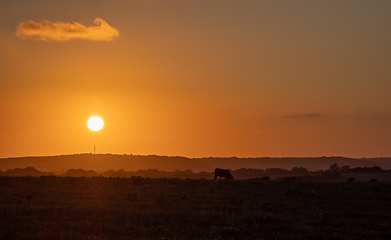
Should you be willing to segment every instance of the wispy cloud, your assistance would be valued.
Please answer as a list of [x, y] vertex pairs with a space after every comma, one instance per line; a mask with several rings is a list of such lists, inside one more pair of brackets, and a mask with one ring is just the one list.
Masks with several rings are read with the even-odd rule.
[[97, 41], [111, 41], [115, 38], [119, 36], [118, 30], [112, 27], [106, 22], [102, 18], [97, 18], [93, 21], [96, 26], [91, 26], [87, 27], [77, 22], [71, 23], [55, 22], [55, 23], [44, 20], [43, 22], [26, 21], [19, 24], [16, 30], [16, 35], [24, 39], [34, 39], [46, 41], [67, 41], [71, 39], [83, 39]]
[[312, 118], [316, 118], [321, 117], [321, 114], [317, 113], [304, 113], [304, 114], [288, 115], [283, 116], [282, 118], [285, 119], [299, 119]]

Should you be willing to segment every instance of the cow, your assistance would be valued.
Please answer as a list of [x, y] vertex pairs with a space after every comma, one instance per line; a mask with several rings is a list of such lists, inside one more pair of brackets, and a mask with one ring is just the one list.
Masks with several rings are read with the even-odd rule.
[[349, 182], [354, 182], [356, 180], [354, 178], [350, 178], [346, 181]]
[[270, 181], [270, 177], [268, 176], [264, 176], [266, 177], [263, 177], [259, 180], [264, 181]]
[[216, 168], [215, 171], [215, 175], [214, 179], [216, 179], [218, 177], [223, 178], [223, 177], [227, 179], [234, 179], [233, 177], [229, 171], [229, 170], [222, 169]]
[[368, 182], [377, 182], [377, 181], [376, 177], [375, 179], [372, 179]]

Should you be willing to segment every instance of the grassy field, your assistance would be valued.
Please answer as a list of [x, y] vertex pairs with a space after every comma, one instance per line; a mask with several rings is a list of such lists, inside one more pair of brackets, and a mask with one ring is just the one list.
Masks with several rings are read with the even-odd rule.
[[147, 179], [137, 177], [124, 178], [14, 177], [0, 177], [0, 239], [391, 239], [391, 184], [384, 183], [355, 182], [351, 183], [331, 182], [291, 182], [244, 180]]

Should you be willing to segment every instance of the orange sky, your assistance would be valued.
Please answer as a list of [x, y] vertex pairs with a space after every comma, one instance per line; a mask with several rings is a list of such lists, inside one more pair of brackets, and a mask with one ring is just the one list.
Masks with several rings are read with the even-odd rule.
[[[73, 1], [0, 1], [0, 157], [70, 154], [92, 152], [95, 143], [99, 153], [178, 155], [190, 157], [217, 156], [253, 157], [258, 156], [326, 156], [367, 157], [391, 156], [391, 1], [367, 1], [361, 0], [339, 1], [271, 1], [195, 0]], [[96, 114], [106, 122], [104, 128], [97, 133], [87, 129], [87, 120]]]

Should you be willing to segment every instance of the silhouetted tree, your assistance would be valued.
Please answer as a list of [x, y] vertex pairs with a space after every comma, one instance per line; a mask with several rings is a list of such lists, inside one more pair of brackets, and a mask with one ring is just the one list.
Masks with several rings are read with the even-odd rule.
[[341, 169], [340, 168], [337, 163], [332, 164], [329, 168], [329, 170], [326, 170], [326, 171], [322, 173], [322, 177], [325, 178], [339, 178], [341, 177], [340, 172]]
[[378, 166], [373, 166], [371, 169], [372, 171], [377, 172], [381, 172], [382, 170], [382, 168]]
[[339, 172], [340, 170], [340, 168], [337, 163], [332, 164], [329, 168], [329, 171], [332, 173]]
[[345, 165], [341, 167], [341, 171], [349, 171], [350, 170], [350, 166], [349, 165]]
[[292, 167], [291, 174], [296, 175], [303, 175], [308, 174], [308, 170], [306, 168], [302, 167], [294, 167], [293, 169]]
[[277, 168], [269, 168], [265, 170], [265, 174], [270, 175], [286, 175], [290, 174], [290, 171], [286, 170], [287, 169]]

